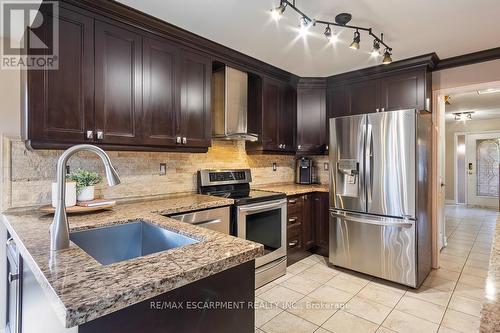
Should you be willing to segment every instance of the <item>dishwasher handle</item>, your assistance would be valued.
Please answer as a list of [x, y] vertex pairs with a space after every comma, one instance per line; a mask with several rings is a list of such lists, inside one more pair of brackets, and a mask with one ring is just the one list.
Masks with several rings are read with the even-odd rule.
[[208, 225], [213, 224], [221, 223], [223, 222], [222, 219], [218, 218], [216, 219], [209, 220], [203, 221], [197, 221], [189, 224], [200, 226]]

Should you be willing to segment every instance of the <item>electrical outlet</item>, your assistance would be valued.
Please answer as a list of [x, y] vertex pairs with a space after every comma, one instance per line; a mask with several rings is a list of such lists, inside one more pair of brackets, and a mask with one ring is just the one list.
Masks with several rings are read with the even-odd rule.
[[277, 171], [277, 165], [274, 161], [272, 165], [272, 170], [275, 171]]
[[329, 163], [328, 162], [324, 162], [324, 171], [328, 171], [329, 169]]
[[167, 169], [166, 163], [160, 163], [159, 175], [166, 175], [166, 167]]

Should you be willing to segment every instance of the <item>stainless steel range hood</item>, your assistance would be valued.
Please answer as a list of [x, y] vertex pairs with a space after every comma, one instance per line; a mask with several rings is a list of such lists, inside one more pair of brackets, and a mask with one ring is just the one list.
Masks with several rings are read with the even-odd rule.
[[259, 137], [255, 134], [247, 133], [247, 109], [248, 87], [248, 74], [226, 66], [218, 70], [214, 71], [212, 78], [212, 137], [216, 139], [256, 141]]

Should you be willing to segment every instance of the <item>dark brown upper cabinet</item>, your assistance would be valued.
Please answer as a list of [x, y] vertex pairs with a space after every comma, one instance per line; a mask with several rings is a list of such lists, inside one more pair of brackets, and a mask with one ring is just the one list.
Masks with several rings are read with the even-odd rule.
[[380, 86], [381, 98], [380, 105], [383, 111], [388, 111], [413, 108], [423, 110], [426, 106], [426, 80], [424, 71], [409, 71], [411, 72], [400, 73], [388, 76], [382, 79]]
[[142, 39], [140, 35], [127, 29], [107, 23], [96, 21], [95, 28], [95, 139], [105, 144], [116, 144], [137, 145], [141, 144], [142, 90]]
[[329, 79], [328, 86], [328, 113], [329, 117], [333, 117], [360, 114], [389, 111], [413, 108], [423, 110], [429, 107], [431, 92], [431, 74], [426, 65], [421, 67], [393, 72], [389, 72], [360, 78], [360, 77], [345, 79], [345, 75], [341, 80]]
[[351, 84], [347, 89], [348, 103], [351, 115], [362, 114], [377, 112], [380, 110], [380, 97], [379, 99], [380, 91], [379, 93], [380, 82], [377, 78], [373, 80], [368, 80]]
[[288, 153], [295, 153], [295, 134], [296, 104], [297, 98], [296, 91], [291, 85], [286, 84], [282, 86], [282, 105], [280, 108], [280, 112], [278, 136], [278, 142], [283, 145], [281, 149]]
[[[23, 136], [29, 139], [29, 144], [35, 148], [43, 142], [69, 145], [85, 141], [88, 130], [93, 131], [94, 125], [94, 20], [88, 17], [60, 7], [59, 16], [59, 70], [32, 70], [22, 73], [26, 76], [26, 96], [27, 104], [23, 107], [30, 112], [24, 115], [26, 118]], [[47, 16], [43, 18], [49, 23], [55, 18]], [[92, 133], [89, 141], [93, 141], [93, 132]], [[39, 29], [43, 29], [47, 26], [43, 25]]]
[[180, 133], [182, 137], [182, 145], [197, 148], [210, 146], [211, 142], [211, 89], [212, 63], [210, 57], [185, 50], [182, 53], [181, 80], [181, 101], [180, 124]]
[[[205, 152], [211, 144], [211, 116], [210, 107], [212, 58], [201, 52], [191, 50], [169, 39], [158, 36], [127, 24], [103, 17], [62, 2], [59, 14], [60, 33], [59, 70], [30, 70], [25, 73], [25, 97], [24, 114], [26, 127], [23, 131], [23, 137], [31, 148], [66, 148], [74, 144], [85, 143], [97, 144], [107, 149], [126, 150], [155, 150]], [[42, 25], [36, 32], [43, 36], [46, 25]], [[53, 18], [45, 17], [47, 22]]]
[[309, 80], [305, 82], [299, 82], [297, 90], [297, 154], [322, 154], [327, 148], [327, 136], [326, 93], [326, 86], [324, 80], [316, 80], [314, 83]]
[[176, 137], [180, 135], [180, 129], [177, 125], [180, 112], [180, 97], [181, 85], [177, 83], [180, 78], [180, 48], [174, 44], [169, 42], [152, 37], [143, 39], [143, 115], [142, 128], [143, 142], [148, 145], [169, 146], [176, 146]]
[[248, 152], [269, 153], [284, 153], [295, 154], [294, 140], [295, 132], [296, 98], [295, 89], [284, 82], [268, 78], [262, 78], [257, 76], [249, 75], [249, 82], [248, 105], [248, 132], [257, 134], [259, 138], [257, 142], [246, 142], [246, 148]]

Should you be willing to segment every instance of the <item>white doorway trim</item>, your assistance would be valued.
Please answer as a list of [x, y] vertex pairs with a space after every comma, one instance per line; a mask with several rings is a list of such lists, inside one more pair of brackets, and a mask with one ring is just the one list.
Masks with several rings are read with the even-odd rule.
[[[440, 171], [443, 166], [444, 161], [439, 156], [440, 151], [445, 148], [439, 145], [445, 145], [444, 136], [445, 131], [443, 118], [445, 113], [444, 96], [454, 94], [486, 89], [492, 86], [500, 86], [500, 81], [495, 81], [457, 87], [433, 90], [433, 96], [432, 119], [433, 125], [432, 144], [432, 187], [431, 191], [432, 199], [432, 268], [439, 268], [439, 262], [440, 244], [442, 243], [445, 234], [444, 225], [444, 211], [445, 199], [441, 194], [443, 190], [439, 176], [443, 173]], [[441, 233], [443, 237], [439, 237]]]

